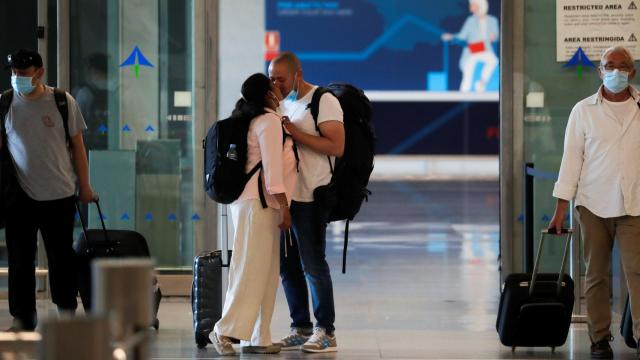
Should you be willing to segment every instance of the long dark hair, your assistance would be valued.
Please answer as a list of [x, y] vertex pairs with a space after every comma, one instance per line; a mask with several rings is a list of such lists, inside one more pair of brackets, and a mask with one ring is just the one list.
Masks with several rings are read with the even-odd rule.
[[241, 91], [242, 97], [238, 100], [232, 113], [232, 118], [242, 119], [248, 121], [262, 114], [266, 113], [265, 108], [267, 107], [266, 95], [271, 89], [271, 81], [267, 76], [261, 73], [256, 73], [247, 78], [242, 85]]

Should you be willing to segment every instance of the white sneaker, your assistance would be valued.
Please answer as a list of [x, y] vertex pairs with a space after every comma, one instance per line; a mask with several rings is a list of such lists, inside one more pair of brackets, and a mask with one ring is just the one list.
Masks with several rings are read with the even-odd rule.
[[313, 334], [306, 343], [301, 347], [304, 352], [316, 353], [335, 352], [337, 351], [337, 344], [335, 335], [328, 335], [325, 329], [316, 327]]

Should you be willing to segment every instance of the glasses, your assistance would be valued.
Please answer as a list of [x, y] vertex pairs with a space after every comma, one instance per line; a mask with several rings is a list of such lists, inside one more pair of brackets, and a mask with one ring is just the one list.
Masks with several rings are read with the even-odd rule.
[[633, 69], [633, 67], [625, 64], [618, 66], [616, 66], [612, 64], [605, 64], [607, 65], [602, 65], [600, 66], [603, 70], [608, 71], [618, 70], [622, 72], [631, 72]]

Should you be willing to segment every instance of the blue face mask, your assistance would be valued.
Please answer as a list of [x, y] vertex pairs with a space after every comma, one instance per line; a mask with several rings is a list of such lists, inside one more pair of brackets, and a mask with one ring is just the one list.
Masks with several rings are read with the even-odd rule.
[[27, 95], [34, 91], [35, 87], [32, 83], [32, 77], [25, 77], [13, 75], [11, 78], [11, 83], [14, 90], [19, 93], [23, 95]]
[[612, 71], [604, 72], [603, 77], [603, 84], [607, 90], [617, 94], [625, 90], [629, 85], [628, 78], [630, 73], [620, 71], [616, 69]]
[[289, 93], [285, 99], [285, 100], [290, 101], [296, 101], [298, 97], [298, 89], [295, 89], [295, 88], [297, 84], [297, 75], [298, 74], [294, 75], [294, 87]]

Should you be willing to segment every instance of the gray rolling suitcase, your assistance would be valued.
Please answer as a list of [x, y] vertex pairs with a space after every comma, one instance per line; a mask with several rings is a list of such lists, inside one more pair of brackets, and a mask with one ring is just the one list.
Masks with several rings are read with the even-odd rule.
[[544, 242], [546, 235], [556, 235], [547, 230], [542, 231], [540, 242], [534, 266], [533, 273], [517, 273], [511, 274], [506, 278], [500, 299], [499, 309], [496, 324], [496, 329], [503, 345], [511, 346], [513, 351], [518, 347], [551, 347], [552, 351], [565, 343], [571, 322], [574, 300], [574, 284], [572, 278], [564, 273], [568, 251], [573, 231], [565, 229], [561, 233], [567, 237], [565, 245], [560, 273], [538, 274], [538, 269]]

